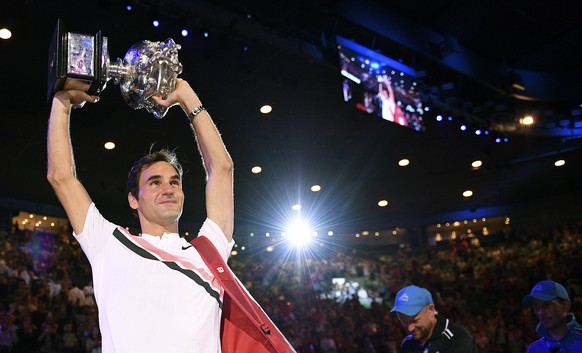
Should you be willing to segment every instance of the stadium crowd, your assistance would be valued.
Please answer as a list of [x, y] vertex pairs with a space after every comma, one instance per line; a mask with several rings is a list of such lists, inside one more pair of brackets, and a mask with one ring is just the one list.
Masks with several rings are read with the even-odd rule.
[[[572, 299], [572, 311], [579, 320], [582, 316], [582, 290], [579, 264], [582, 257], [582, 232], [578, 226], [564, 226], [529, 234], [494, 235], [482, 242], [461, 238], [421, 248], [402, 247], [372, 254], [363, 250], [294, 257], [281, 258], [267, 252], [257, 253], [252, 256], [233, 256], [229, 261], [232, 269], [300, 353], [396, 353], [405, 333], [397, 320], [388, 314], [399, 289], [410, 284], [422, 286], [432, 291], [437, 309], [455, 322], [467, 328], [475, 338], [482, 353], [523, 353], [527, 345], [537, 339], [535, 331], [536, 320], [531, 310], [521, 304], [521, 299], [538, 280], [549, 279], [565, 284]], [[100, 353], [100, 335], [89, 264], [76, 241], [66, 231], [58, 235], [34, 231], [22, 231], [15, 227], [0, 230], [0, 352], [25, 353], [54, 352], [67, 353]]]

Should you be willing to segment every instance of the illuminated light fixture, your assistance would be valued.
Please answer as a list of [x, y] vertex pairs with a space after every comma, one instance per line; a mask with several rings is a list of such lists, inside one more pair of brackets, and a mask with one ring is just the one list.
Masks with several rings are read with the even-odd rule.
[[476, 135], [481, 135], [482, 133], [483, 132], [479, 129], [478, 128], [475, 132]]
[[408, 159], [404, 158], [405, 159], [401, 159], [398, 163], [399, 166], [404, 167], [409, 165], [410, 163], [410, 161]]
[[149, 18], [150, 22], [154, 27], [158, 28], [160, 25], [160, 21], [158, 12], [154, 9], [151, 9], [149, 13]]
[[262, 114], [268, 114], [272, 112], [272, 106], [271, 106], [267, 104], [262, 106], [261, 105], [260, 109], [259, 109]]
[[380, 236], [380, 233], [379, 232], [375, 232], [374, 234], [376, 237]]
[[262, 168], [259, 166], [255, 166], [251, 168], [251, 172], [255, 174], [258, 174], [262, 172]]
[[440, 114], [436, 116], [436, 121], [440, 122], [444, 120], [443, 119], [442, 114], [441, 116]]
[[369, 235], [369, 231], [364, 231], [363, 230], [362, 235], [366, 236]]
[[0, 39], [2, 39], [6, 40], [11, 38], [12, 36], [12, 32], [7, 28], [1, 28], [0, 31]]
[[204, 31], [203, 34], [204, 37], [207, 38], [209, 37], [209, 32], [208, 31]]
[[465, 131], [467, 130], [467, 126], [464, 124], [463, 123], [460, 127], [460, 130]]
[[388, 201], [386, 200], [382, 200], [378, 201], [377, 205], [380, 207], [386, 207], [388, 205]]
[[294, 211], [298, 211], [301, 210], [302, 206], [299, 204], [295, 204], [292, 206], [292, 210]]
[[134, 1], [130, 0], [128, 0], [124, 2], [124, 7], [126, 10], [127, 11], [132, 11], [134, 8]]
[[180, 31], [180, 35], [185, 38], [186, 37], [189, 35], [189, 25], [187, 19], [183, 18], [179, 18], [177, 21], [177, 27], [178, 27]]
[[311, 186], [311, 191], [314, 192], [319, 192], [321, 190], [321, 186], [316, 184], [316, 185]]
[[266, 248], [266, 251], [269, 252], [273, 252], [274, 248], [271, 246], [270, 246]]
[[566, 163], [566, 161], [562, 159], [555, 161], [554, 165], [557, 167], [560, 167], [565, 165]]
[[473, 192], [470, 190], [466, 190], [462, 193], [463, 197], [468, 198], [472, 196], [473, 196]]
[[313, 231], [308, 223], [301, 220], [294, 220], [287, 228], [287, 230], [289, 241], [291, 241], [294, 246], [299, 247], [303, 247], [310, 243], [313, 237]]
[[534, 124], [534, 120], [533, 116], [529, 115], [525, 116], [519, 120], [520, 124], [526, 126], [530, 126]]
[[328, 231], [327, 235], [328, 233], [328, 236], [333, 236], [334, 235], [333, 231]]
[[104, 148], [108, 150], [113, 150], [116, 146], [114, 142], [109, 141], [104, 144]]
[[472, 162], [471, 165], [473, 169], [479, 169], [482, 165], [483, 164], [481, 160], [476, 160]]

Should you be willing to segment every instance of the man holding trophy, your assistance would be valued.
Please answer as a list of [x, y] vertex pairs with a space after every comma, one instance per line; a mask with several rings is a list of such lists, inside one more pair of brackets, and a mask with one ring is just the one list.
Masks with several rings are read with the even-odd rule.
[[[128, 203], [139, 219], [142, 236], [133, 236], [123, 228], [107, 220], [101, 215], [86, 189], [77, 178], [70, 134], [70, 121], [72, 109], [82, 107], [86, 102], [97, 103], [99, 90], [90, 90], [95, 84], [71, 74], [60, 77], [60, 85], [55, 85], [48, 128], [48, 179], [67, 214], [75, 236], [91, 264], [104, 353], [209, 353], [220, 352], [220, 322], [223, 291], [195, 248], [186, 240], [179, 237], [179, 221], [185, 199], [182, 186], [182, 168], [173, 152], [165, 150], [152, 152], [138, 160], [131, 169], [128, 179]], [[118, 81], [128, 104], [146, 108], [160, 119], [172, 105], [180, 105], [193, 131], [207, 175], [205, 194], [207, 217], [198, 235], [208, 237], [226, 262], [234, 243], [232, 239], [234, 218], [233, 183], [233, 163], [211, 118], [189, 83], [176, 77], [182, 69], [174, 69], [176, 60], [152, 49], [152, 43], [147, 42], [130, 56], [137, 57], [135, 65], [127, 58], [116, 67], [105, 59], [100, 64], [97, 55], [92, 56], [95, 65], [102, 65], [101, 77], [96, 77], [97, 87], [112, 77]], [[73, 57], [74, 55], [60, 55], [57, 61]]]

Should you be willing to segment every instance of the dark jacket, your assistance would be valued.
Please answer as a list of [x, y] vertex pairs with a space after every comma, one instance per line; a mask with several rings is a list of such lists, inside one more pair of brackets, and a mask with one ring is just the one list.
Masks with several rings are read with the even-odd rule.
[[401, 353], [478, 353], [478, 347], [473, 337], [467, 330], [460, 326], [453, 324], [447, 319], [438, 315], [436, 325], [431, 337], [427, 341], [423, 347], [420, 342], [414, 339], [412, 335], [405, 337], [401, 344]]

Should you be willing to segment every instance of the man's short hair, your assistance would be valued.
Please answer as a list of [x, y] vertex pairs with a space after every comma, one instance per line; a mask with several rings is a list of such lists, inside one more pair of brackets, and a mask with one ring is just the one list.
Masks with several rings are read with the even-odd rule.
[[[166, 162], [173, 166], [181, 181], [183, 174], [183, 170], [182, 166], [178, 160], [176, 153], [167, 149], [162, 149], [158, 151], [152, 151], [139, 159], [133, 164], [128, 174], [127, 185], [127, 192], [132, 194], [138, 200], [139, 186], [139, 180], [143, 170], [153, 164], [159, 162]], [[137, 216], [138, 214], [136, 210], [132, 209], [133, 214]]]

